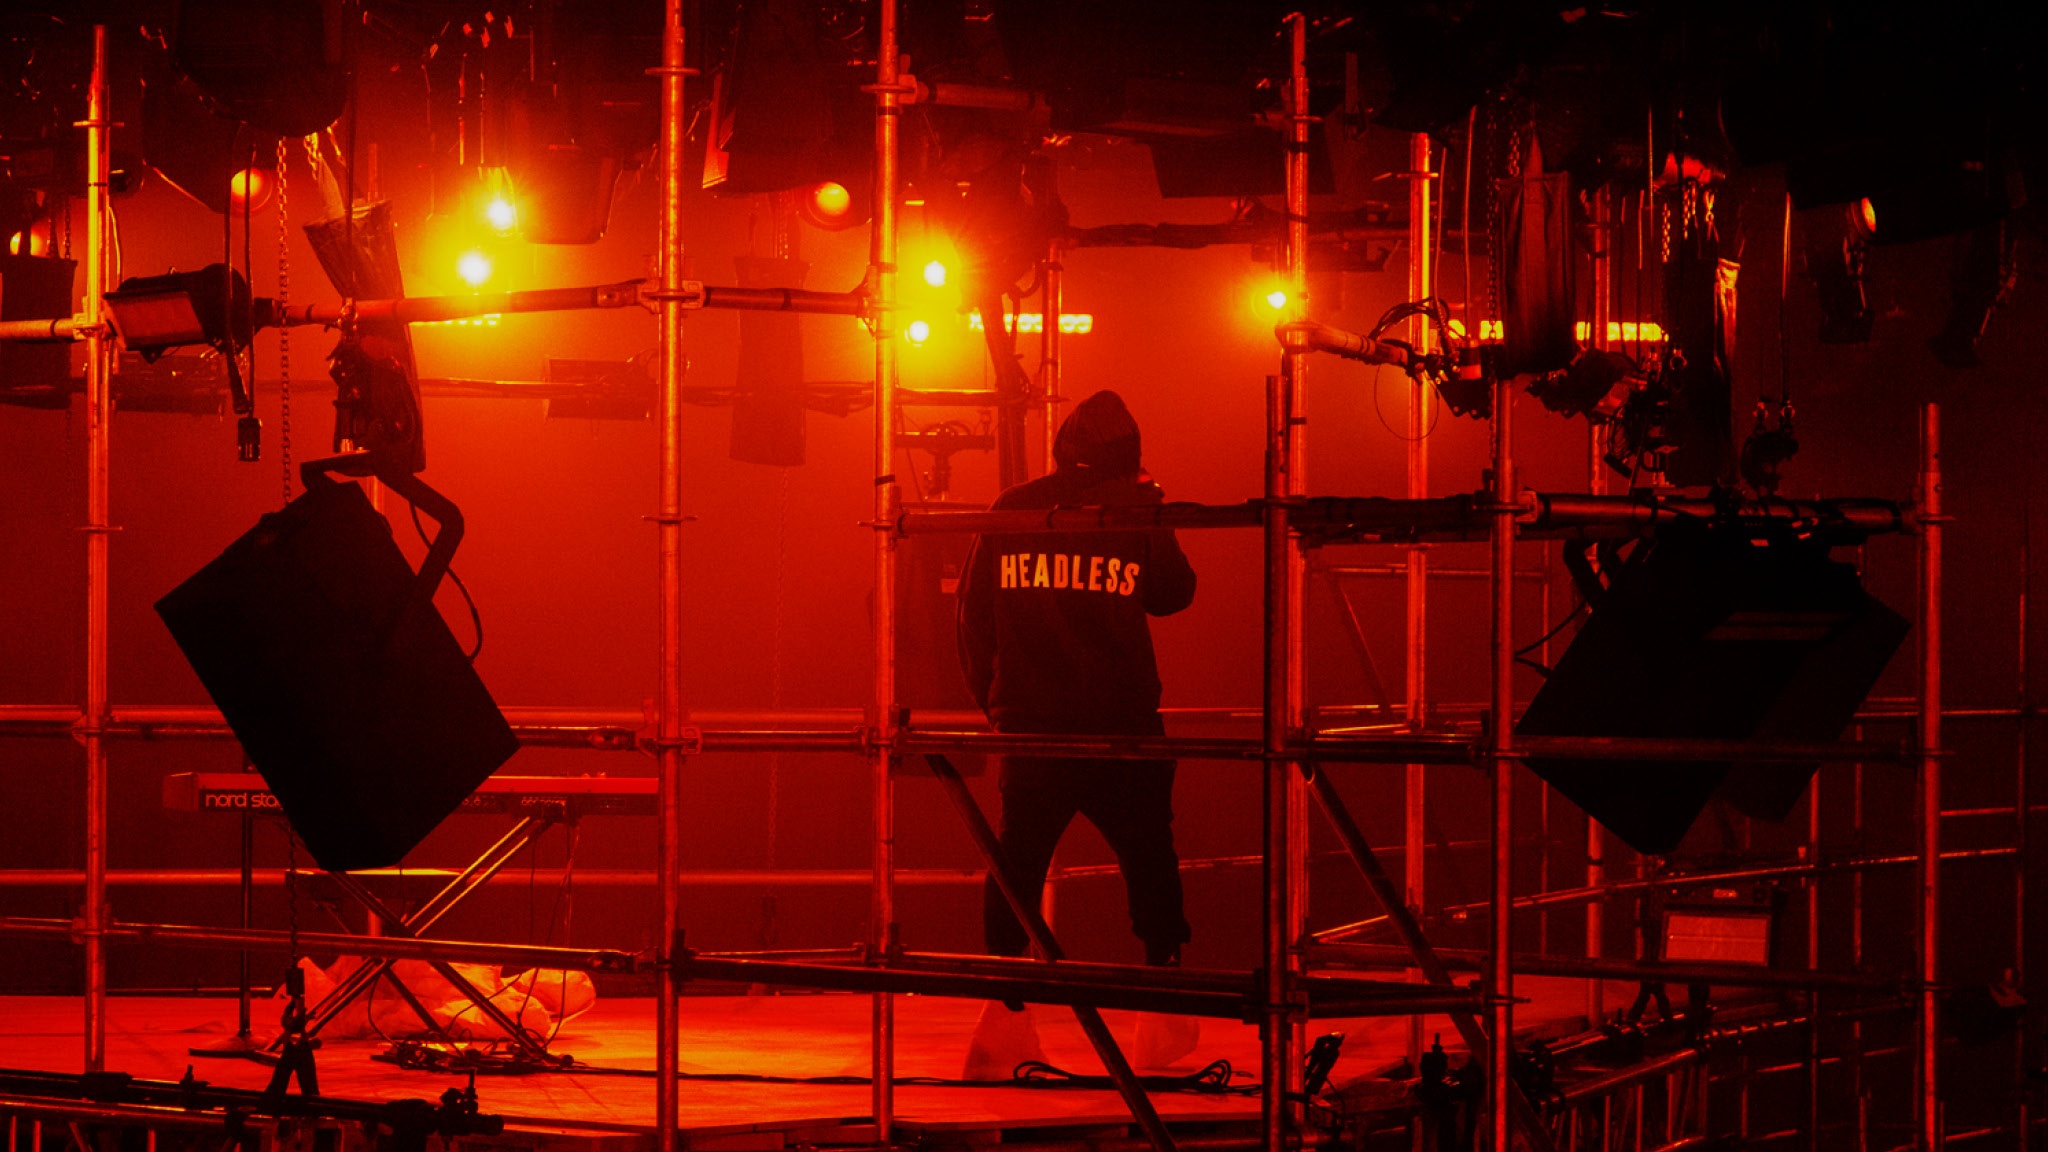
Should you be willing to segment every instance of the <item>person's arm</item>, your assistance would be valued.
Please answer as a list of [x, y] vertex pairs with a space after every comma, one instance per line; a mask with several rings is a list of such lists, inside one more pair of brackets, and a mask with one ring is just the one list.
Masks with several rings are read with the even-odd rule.
[[970, 547], [957, 589], [956, 642], [959, 661], [970, 692], [977, 705], [986, 714], [992, 681], [995, 650], [994, 573], [995, 555], [982, 537], [977, 536]]
[[[1177, 613], [1191, 605], [1196, 589], [1196, 574], [1171, 529], [1148, 532], [1148, 564], [1143, 586], [1144, 608], [1148, 615], [1163, 616]], [[1154, 481], [1148, 484], [1153, 502], [1164, 503], [1163, 491]]]

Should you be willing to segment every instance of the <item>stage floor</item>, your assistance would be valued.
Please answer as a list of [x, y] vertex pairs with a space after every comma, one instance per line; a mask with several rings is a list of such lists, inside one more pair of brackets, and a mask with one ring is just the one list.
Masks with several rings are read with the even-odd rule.
[[[864, 1078], [869, 1072], [870, 998], [848, 993], [686, 997], [682, 1003], [681, 1069], [685, 1074]], [[685, 1080], [679, 1116], [688, 1147], [731, 1152], [872, 1139], [868, 1085]], [[540, 1137], [535, 1143], [623, 1149], [643, 1145], [652, 1128], [655, 1089], [650, 1077], [573, 1073], [478, 1077], [480, 1108]], [[231, 1037], [236, 1013], [234, 1000], [166, 997], [114, 997], [108, 1008], [107, 1068], [145, 1079], [177, 1080], [190, 1065], [203, 1081], [261, 1089], [270, 1070], [243, 1059], [194, 1059], [186, 1051]], [[1130, 1116], [1112, 1091], [898, 1085], [897, 1119], [908, 1136], [956, 1132], [962, 1141], [980, 1142], [969, 1133], [1123, 1124]], [[77, 997], [0, 997], [0, 1067], [65, 1073], [80, 1069], [81, 1004]], [[981, 1002], [905, 995], [896, 998], [898, 1077], [958, 1078]], [[551, 1048], [595, 1067], [651, 1071], [654, 1065], [652, 1000], [613, 998], [564, 1026]], [[325, 1042], [316, 1057], [322, 1094], [370, 1101], [433, 1097], [464, 1080], [456, 1075], [406, 1070], [369, 1058], [387, 1046], [375, 1039]], [[1332, 1082], [1370, 1077], [1404, 1059], [1409, 1018], [1312, 1021], [1311, 1036], [1342, 1031], [1347, 1038]], [[1587, 982], [1564, 978], [1518, 977], [1517, 1034], [1575, 1032], [1583, 1019]], [[1260, 1065], [1256, 1027], [1205, 1019], [1196, 1052], [1157, 1074], [1189, 1074], [1217, 1059], [1229, 1060], [1240, 1083], [1252, 1083]], [[1048, 1061], [1075, 1073], [1100, 1075], [1102, 1068], [1068, 1009], [1038, 1006], [1036, 1012]], [[1256, 1120], [1258, 1097], [1174, 1093], [1155, 1093], [1155, 1106], [1168, 1121]], [[1104, 1011], [1103, 1016], [1126, 1050], [1136, 1025], [1135, 1013]], [[274, 1031], [279, 1005], [259, 999], [254, 1010], [259, 1040]], [[1448, 1018], [1428, 1017], [1424, 1037], [1441, 1034], [1446, 1050], [1461, 1048]], [[1609, 983], [1608, 1006], [1627, 1004], [1635, 985]]]

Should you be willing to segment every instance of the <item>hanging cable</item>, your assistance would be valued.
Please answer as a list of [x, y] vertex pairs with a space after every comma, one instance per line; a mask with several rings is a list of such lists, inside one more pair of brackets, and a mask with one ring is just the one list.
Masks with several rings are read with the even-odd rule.
[[[463, 581], [451, 565], [446, 572], [449, 580], [453, 583], [464, 600], [473, 625], [474, 644], [465, 655], [473, 663], [481, 650], [484, 635], [479, 609]], [[431, 548], [433, 542], [428, 536], [421, 521], [418, 506], [409, 503], [409, 510], [413, 524], [423, 544]]]

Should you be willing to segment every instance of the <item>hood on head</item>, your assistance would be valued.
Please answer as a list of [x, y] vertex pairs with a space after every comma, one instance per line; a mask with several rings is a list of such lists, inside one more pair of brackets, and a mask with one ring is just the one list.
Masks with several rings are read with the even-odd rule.
[[1077, 404], [1062, 423], [1055, 439], [1054, 455], [1057, 468], [1084, 467], [1119, 476], [1136, 476], [1141, 470], [1140, 429], [1119, 395], [1114, 390], [1101, 390]]

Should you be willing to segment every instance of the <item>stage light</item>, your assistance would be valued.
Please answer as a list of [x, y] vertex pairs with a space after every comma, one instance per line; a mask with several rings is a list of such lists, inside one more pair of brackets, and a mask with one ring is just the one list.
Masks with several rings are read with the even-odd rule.
[[1857, 201], [1852, 212], [1852, 218], [1866, 236], [1875, 234], [1877, 226], [1877, 218], [1875, 206], [1869, 197], [1864, 197]]
[[[1025, 313], [1020, 316], [1005, 314], [1003, 321], [1005, 331], [1012, 332], [1034, 333], [1043, 331], [1043, 315], [1039, 313]], [[1092, 333], [1094, 318], [1091, 313], [1061, 313], [1059, 319], [1059, 329], [1062, 334], [1073, 335]], [[980, 314], [976, 312], [967, 316], [970, 331], [981, 332], [984, 328]]]
[[194, 272], [129, 278], [115, 291], [104, 294], [113, 326], [127, 348], [151, 360], [169, 348], [195, 344], [217, 346], [230, 341], [237, 346], [246, 345], [251, 335], [250, 288], [240, 273], [218, 263]]
[[[1664, 335], [1661, 326], [1654, 322], [1626, 322], [1608, 321], [1606, 328], [1606, 338], [1609, 343], [1638, 342], [1656, 343], [1663, 341]], [[1498, 321], [1481, 321], [1482, 339], [1501, 339], [1505, 334]], [[1584, 342], [1590, 339], [1592, 332], [1591, 325], [1583, 320], [1575, 324], [1574, 333], [1577, 340]]]
[[236, 172], [229, 178], [230, 205], [234, 211], [253, 211], [265, 207], [271, 195], [274, 177], [263, 169], [247, 168]]
[[849, 226], [855, 222], [852, 218], [852, 196], [847, 187], [837, 182], [823, 181], [811, 187], [803, 200], [803, 215], [814, 225], [829, 230], [838, 230]]
[[913, 345], [921, 346], [927, 342], [931, 334], [931, 327], [929, 323], [921, 318], [910, 322], [906, 327], [904, 333], [905, 339]]
[[1276, 311], [1285, 308], [1288, 303], [1289, 297], [1287, 291], [1280, 289], [1273, 289], [1266, 293], [1264, 299], [1267, 305]]
[[488, 202], [484, 210], [485, 218], [494, 230], [500, 233], [511, 233], [517, 224], [517, 212], [513, 202], [499, 195]]
[[479, 287], [491, 278], [493, 268], [490, 259], [481, 252], [473, 250], [462, 255], [457, 262], [457, 271], [461, 279], [473, 287]]
[[925, 265], [923, 271], [923, 277], [926, 283], [933, 287], [944, 287], [947, 281], [947, 270], [944, 264], [937, 260], [933, 260]]

